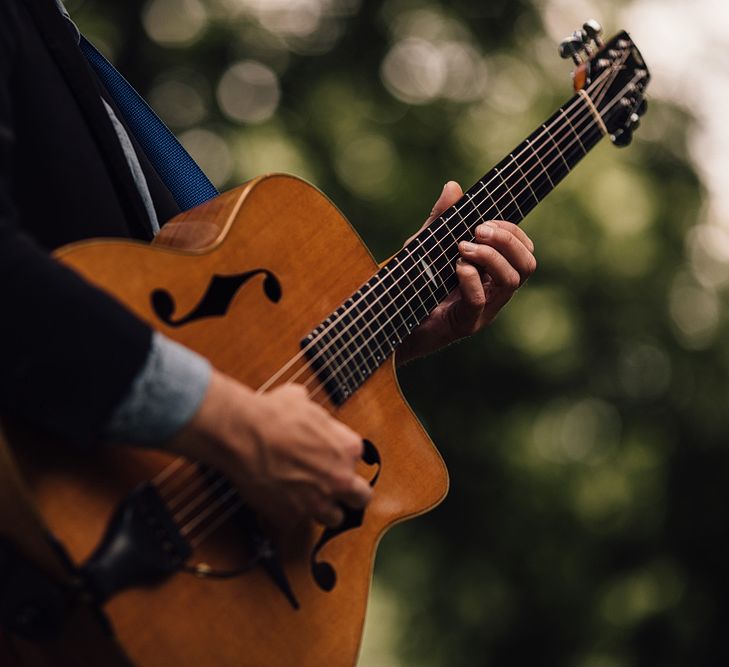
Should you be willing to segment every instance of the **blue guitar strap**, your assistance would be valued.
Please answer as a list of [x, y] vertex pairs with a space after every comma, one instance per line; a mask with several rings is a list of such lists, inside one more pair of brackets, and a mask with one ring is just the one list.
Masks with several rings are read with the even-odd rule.
[[81, 36], [80, 45], [81, 50], [104, 84], [120, 110], [136, 138], [159, 175], [168, 188], [179, 207], [184, 211], [199, 205], [213, 198], [219, 194], [217, 190], [167, 127], [125, 78], [114, 67], [85, 37]]

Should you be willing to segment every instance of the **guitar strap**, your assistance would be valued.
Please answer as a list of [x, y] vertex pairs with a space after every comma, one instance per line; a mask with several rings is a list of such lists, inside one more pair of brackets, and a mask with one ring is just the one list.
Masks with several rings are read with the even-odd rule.
[[81, 36], [80, 49], [106, 87], [150, 161], [169, 190], [181, 210], [189, 210], [217, 196], [218, 191], [172, 133], [141, 96], [123, 76], [85, 37]]

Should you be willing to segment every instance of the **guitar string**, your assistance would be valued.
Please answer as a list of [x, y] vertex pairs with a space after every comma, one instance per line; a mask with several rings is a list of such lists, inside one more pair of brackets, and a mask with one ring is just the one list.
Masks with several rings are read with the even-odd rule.
[[[328, 348], [332, 345], [345, 333], [346, 333], [347, 329], [354, 325], [358, 319], [360, 319], [366, 315], [368, 310], [369, 310], [376, 304], [372, 304], [362, 312], [359, 313], [357, 318], [351, 322], [349, 324], [344, 330], [340, 331], [338, 337], [332, 339], [329, 343], [324, 349], [325, 350], [320, 350], [318, 356], [325, 354]], [[491, 199], [494, 204], [494, 206], [500, 214], [499, 206], [500, 202], [503, 206], [503, 200], [510, 195], [511, 189], [507, 188], [506, 192], [497, 200], [494, 200], [492, 196]], [[155, 481], [158, 486], [161, 487], [162, 483], [170, 476], [171, 470], [163, 471], [163, 474]], [[397, 278], [393, 285], [389, 286], [383, 294], [387, 294], [392, 291], [403, 278], [407, 276], [408, 270], [403, 275]], [[553, 132], [553, 137], [555, 141], [555, 147], [558, 151], [557, 142], [562, 143], [564, 137], [556, 137], [556, 132]], [[535, 141], [536, 148], [534, 150], [538, 151], [543, 149], [547, 142], [545, 141], [537, 145]], [[458, 209], [446, 220], [450, 221], [464, 207], [461, 207], [461, 209]], [[289, 382], [293, 381], [300, 376], [302, 371], [300, 370], [294, 377], [289, 379]], [[470, 211], [469, 214], [473, 214], [474, 212], [483, 220], [479, 211], [474, 208], [474, 210]], [[485, 189], [494, 179], [492, 179], [484, 184], [481, 190]], [[179, 499], [179, 494], [172, 499], [172, 503], [175, 504]], [[265, 390], [266, 386], [265, 384], [258, 390], [260, 394]], [[340, 369], [336, 369], [332, 374], [332, 375], [336, 376]], [[431, 289], [430, 292], [430, 296], [434, 298], [436, 296]], [[577, 104], [574, 104], [569, 107], [570, 112]], [[380, 347], [377, 343], [376, 338], [373, 337], [378, 348], [382, 351]], [[527, 170], [526, 175], [530, 173], [534, 167], [530, 168], [532, 169]], [[550, 152], [545, 155], [545, 157], [555, 150], [550, 148]], [[326, 330], [320, 333], [320, 337], [321, 336], [326, 334]], [[546, 127], [542, 132], [542, 134], [546, 134], [547, 130]], [[544, 167], [542, 165], [542, 170], [546, 173], [548, 173]], [[435, 227], [436, 231], [440, 228], [440, 225]], [[547, 166], [551, 166], [553, 162], [552, 160]], [[434, 263], [441, 257], [435, 258]], [[512, 201], [514, 201], [514, 197], [512, 195]], [[464, 221], [463, 216], [460, 220]], [[174, 482], [175, 477], [171, 482], [175, 483]], [[317, 358], [315, 357], [312, 361], [313, 361]], [[467, 213], [466, 220], [468, 217]], [[430, 230], [432, 234], [432, 229]], [[342, 314], [346, 314], [346, 312]], [[421, 246], [422, 249], [422, 243]], [[421, 302], [422, 305], [422, 299]]]
[[237, 493], [236, 487], [228, 482], [227, 478], [219, 473], [217, 481], [196, 498], [197, 502], [194, 505], [191, 503], [183, 510], [179, 512], [174, 516], [175, 522], [178, 526], [181, 526], [180, 531], [186, 534], [199, 523], [201, 513], [205, 510], [207, 506], [211, 511], [204, 515], [203, 519], [211, 512], [217, 511], [217, 508], [225, 504], [229, 498], [231, 490]]
[[[159, 483], [156, 479], [152, 482], [165, 501], [169, 503], [174, 495], [179, 493], [181, 487], [193, 477], [196, 471], [200, 469], [199, 464], [181, 456], [178, 460], [185, 464], [180, 471], [178, 465], [175, 476], [168, 475], [163, 482]], [[168, 470], [164, 468], [163, 472]]]
[[[307, 346], [295, 357], [288, 362], [282, 369], [259, 388], [256, 393], [263, 393], [270, 385], [273, 382], [294, 363], [303, 357], [307, 349], [311, 347], [319, 339], [327, 333], [334, 324], [334, 322], [326, 329], [322, 330], [312, 342]], [[483, 220], [479, 211], [475, 208], [467, 213], [464, 217], [460, 215], [460, 211], [469, 204], [466, 201], [460, 208], [456, 208], [448, 218], [434, 221], [442, 223], [439, 225], [432, 225], [427, 230], [433, 234], [447, 224], [455, 215], [459, 215], [463, 223], [474, 213]], [[372, 304], [359, 313], [355, 319], [347, 325], [347, 327], [339, 332], [337, 336], [330, 341], [323, 350], [320, 350], [318, 354], [310, 361], [314, 361], [322, 355], [334, 342], [339, 340], [343, 334], [369, 311], [375, 304]], [[394, 290], [398, 283], [409, 274], [413, 267], [411, 267], [395, 280], [395, 282], [386, 289], [381, 296], [389, 293]], [[165, 469], [158, 476], [154, 481], [155, 485], [161, 485], [170, 475], [172, 471]], [[555, 120], [550, 127], [543, 126], [543, 128], [537, 136], [534, 143], [546, 134], [549, 134], [549, 130], [552, 129], [557, 123]], [[493, 200], [495, 208], [499, 211], [498, 203], [502, 203], [505, 198], [510, 195], [512, 189], [507, 187], [506, 192], [499, 198], [498, 202]], [[592, 87], [596, 87], [601, 84], [600, 78], [604, 76], [607, 77], [613, 70], [607, 69], [593, 82]], [[494, 181], [496, 177], [494, 177], [490, 180], [481, 184], [481, 188], [474, 194], [478, 195], [482, 192]], [[571, 106], [566, 109], [570, 111], [576, 107], [580, 99], [576, 99]], [[289, 379], [289, 382], [300, 376], [302, 371], [300, 370], [294, 377]], [[519, 157], [526, 152], [526, 148], [516, 155]], [[526, 173], [530, 172], [537, 167], [536, 163], [532, 168], [528, 169]], [[546, 141], [536, 147], [540, 150], [546, 143]], [[437, 261], [445, 253], [443, 253], [434, 259]], [[555, 162], [555, 159], [548, 163], [548, 167]], [[346, 315], [349, 310], [345, 310], [341, 315]], [[556, 142], [554, 135], [549, 139]], [[422, 243], [416, 238], [414, 240], [419, 242], [422, 249]], [[548, 175], [542, 164], [542, 169]], [[435, 296], [431, 289], [431, 296]], [[563, 125], [560, 129], [567, 128]], [[519, 196], [523, 190], [516, 195]], [[514, 198], [512, 194], [512, 202]], [[422, 273], [417, 276], [422, 276]], [[420, 291], [417, 294], [419, 297]]]
[[[216, 502], [212, 502], [213, 499], [207, 494], [202, 501], [201, 506], [208, 504], [204, 517], [205, 518], [218, 514], [212, 520], [201, 525], [201, 531], [196, 535], [192, 535], [192, 531], [188, 527], [184, 532], [189, 535], [189, 541], [192, 548], [196, 548], [201, 544], [223, 525], [245, 505], [244, 501], [240, 497], [233, 488], [229, 488], [228, 493]], [[196, 520], [195, 524], [201, 524], [202, 522]]]
[[[229, 493], [216, 503], [212, 503], [204, 512], [203, 518], [210, 515], [213, 510], [224, 506], [225, 500], [223, 499], [230, 497], [233, 493], [235, 489], [229, 488]], [[211, 492], [209, 491], [200, 497], [197, 504], [198, 508], [203, 503], [209, 500], [211, 496]], [[193, 528], [200, 523], [200, 518], [198, 515], [192, 524], [192, 528]], [[189, 523], [182, 527], [187, 534], [191, 529], [190, 524]], [[223, 519], [219, 519], [210, 524], [211, 530], [214, 529], [212, 525], [217, 525]], [[234, 498], [233, 503], [234, 506], [239, 507], [238, 499]], [[319, 389], [311, 396], [312, 400], [319, 391], [321, 391], [322, 386], [320, 385]], [[579, 127], [583, 137], [586, 136], [580, 123]], [[574, 140], [570, 140], [568, 147], [574, 145]], [[581, 143], [578, 135], [576, 132], [575, 134], [577, 141]], [[234, 509], [230, 509], [222, 514], [226, 515]], [[549, 164], [550, 164], [557, 159], [556, 155]], [[590, 129], [594, 132], [594, 127]], [[224, 479], [221, 474], [220, 479]]]
[[[562, 148], [566, 151], [571, 147], [575, 145], [575, 140], [571, 140], [567, 146], [567, 147], [563, 146]], [[558, 159], [556, 155], [555, 155], [553, 159], [548, 163], [548, 166], [550, 166]], [[582, 125], [583, 124], [578, 125], [582, 133], [583, 130]], [[321, 385], [319, 389], [316, 393], [322, 389]], [[524, 187], [522, 191], [526, 191]], [[205, 499], [203, 499], [202, 502], [205, 502]], [[577, 141], [579, 141], [579, 137], [578, 136]], [[503, 197], [499, 199], [500, 202]], [[310, 378], [312, 379], [316, 379], [315, 376], [314, 378]], [[583, 136], [584, 136], [584, 132], [583, 131]], [[594, 126], [592, 129], [594, 130]], [[312, 398], [314, 397], [312, 394]], [[562, 139], [559, 140], [562, 141]]]
[[[310, 396], [313, 401], [322, 389], [327, 380], [327, 377], [321, 379], [322, 381], [319, 386]], [[319, 378], [313, 374], [303, 385], [308, 388], [308, 387], [312, 381], [315, 381]], [[569, 147], [562, 146], [562, 148], [565, 152], [573, 146], [576, 148], [576, 140], [572, 139]], [[348, 363], [353, 357], [355, 353], [350, 354], [349, 358], [345, 358], [341, 365]], [[555, 155], [552, 160], [548, 164], [548, 166], [551, 166], [553, 162], [557, 160], [559, 156]], [[399, 313], [403, 310], [404, 307], [397, 311], [390, 319], [390, 321]], [[580, 125], [580, 129], [582, 133], [583, 139], [585, 136], [584, 128]], [[330, 375], [336, 375], [338, 370], [339, 369], [334, 369]], [[299, 371], [299, 373], [293, 377], [290, 381], [294, 380], [302, 371]], [[594, 131], [596, 128], [592, 127], [587, 131]], [[365, 345], [361, 346], [360, 349], [364, 349], [367, 344], [365, 341]], [[309, 370], [306, 366], [303, 371]], [[437, 275], [441, 272], [439, 270], [436, 275]], [[538, 186], [535, 186], [539, 189], [542, 189]], [[497, 201], [501, 202], [501, 198]], [[222, 506], [222, 503], [218, 504]], [[468, 229], [466, 233], [468, 233]], [[346, 350], [345, 355], [346, 357]], [[529, 171], [526, 172], [529, 173]]]
[[[292, 364], [304, 357], [307, 351], [313, 346], [335, 326], [337, 321], [333, 321], [324, 329], [309, 343], [270, 378], [259, 387], [259, 391], [263, 392], [281, 377]], [[429, 226], [421, 232], [430, 231], [432, 235], [447, 225], [458, 213], [471, 202], [465, 201], [460, 208], [456, 207], [447, 219], [442, 214], [432, 222]], [[550, 133], [550, 129], [559, 123], [556, 118], [550, 127], [543, 125], [539, 134], [535, 138], [535, 142]], [[588, 88], [597, 87], [603, 83], [599, 80], [603, 77], [608, 78], [612, 70], [606, 69]], [[485, 183], [481, 182], [481, 187], [474, 195], [481, 195], [496, 179], [498, 174]], [[412, 268], [397, 279], [392, 285], [387, 288], [379, 298], [386, 295], [396, 287], [398, 282], [407, 275]], [[571, 111], [579, 104], [580, 100], [577, 96], [566, 111]], [[520, 157], [526, 153], [526, 147], [515, 156]], [[341, 315], [350, 313], [352, 308], [344, 310]], [[359, 315], [365, 314], [372, 304]], [[347, 326], [354, 324], [359, 317], [352, 322]], [[418, 240], [417, 236], [414, 240]]]
[[[223, 495], [218, 502], [210, 505], [206, 508], [200, 511], [198, 515], [189, 521], [181, 527], [179, 529], [180, 534], [184, 537], [186, 537], [207, 518], [220, 507], [223, 506], [228, 499], [238, 496], [237, 491], [235, 487], [230, 487]], [[244, 501], [240, 500], [241, 507]]]
[[[321, 331], [314, 340], [291, 359], [268, 380], [262, 384], [256, 392], [262, 393], [297, 361], [305, 356], [306, 351], [318, 341], [323, 336], [327, 334], [335, 323]], [[463, 206], [454, 210], [449, 217], [445, 219], [441, 216], [437, 219], [426, 229], [432, 233], [447, 225], [454, 216], [459, 213], [461, 209], [467, 205], [465, 201]], [[171, 472], [165, 467], [152, 482], [156, 485], [161, 484], [170, 476]], [[587, 89], [595, 88], [601, 85], [601, 78], [607, 78], [612, 70], [606, 68]], [[535, 140], [543, 138], [545, 134], [549, 133], [549, 129], [558, 122], [555, 120], [550, 127], [544, 126]], [[480, 189], [476, 194], [481, 194], [497, 177], [493, 177], [492, 179], [482, 184]], [[392, 285], [383, 293], [383, 296], [391, 291], [406, 274], [404, 274]], [[567, 110], [570, 111], [578, 104], [579, 99], [575, 99]], [[516, 155], [519, 157], [526, 152], [526, 148]], [[437, 227], [433, 223], [440, 223]], [[345, 310], [342, 315], [347, 314]], [[174, 461], [171, 465], [170, 466], [174, 465]], [[364, 314], [365, 310], [360, 316]]]
[[179, 492], [171, 499], [165, 500], [171, 513], [175, 514], [175, 521], [180, 513], [183, 517], [186, 513], [180, 509], [184, 507], [186, 509], [195, 502], [196, 497], [195, 494], [201, 489], [206, 492], [209, 490], [212, 491], [211, 485], [218, 473], [210, 468], [201, 471], [199, 467], [193, 465], [193, 471], [199, 473], [196, 475], [190, 475], [188, 479], [190, 480], [183, 490]]
[[[195, 543], [199, 544], [211, 533], [221, 525], [230, 514], [235, 511], [243, 505], [243, 501], [238, 497], [228, 509], [208, 526], [207, 530], [204, 529], [202, 533], [195, 538]], [[235, 493], [235, 489], [231, 488], [222, 498], [208, 506], [204, 512], [206, 517], [219, 508], [224, 506], [226, 500]], [[201, 521], [198, 516], [191, 527], [189, 523], [181, 528], [187, 534], [198, 525]], [[609, 112], [610, 108], [613, 104], [611, 103], [605, 111], [605, 113]], [[587, 131], [593, 131], [597, 128], [593, 127]], [[208, 501], [209, 495], [202, 502]], [[583, 138], [585, 137], [585, 133], [581, 131]], [[574, 139], [569, 145], [574, 145]], [[316, 393], [321, 390], [321, 385]]]
[[180, 459], [183, 464], [182, 469], [177, 471], [177, 474], [159, 485], [153, 484], [164, 501], [169, 504], [170, 500], [190, 479], [197, 468], [193, 461], [180, 456]]
[[[246, 503], [238, 496], [234, 496], [231, 492], [232, 502], [226, 507], [224, 502], [217, 503], [214, 510], [222, 510], [217, 517], [205, 526], [197, 535], [189, 537], [189, 541], [192, 548], [195, 549], [207, 539], [231, 517]], [[209, 511], [208, 516], [213, 513]]]
[[[349, 330], [366, 315], [371, 312], [374, 308], [379, 306], [381, 309], [380, 314], [387, 315], [386, 306], [383, 306], [383, 296], [391, 294], [397, 288], [399, 283], [408, 278], [410, 282], [409, 286], [414, 286], [417, 279], [427, 276], [427, 271], [422, 271], [416, 261], [412, 266], [404, 271], [400, 276], [396, 277], [392, 284], [386, 288], [381, 295], [377, 296], [374, 302], [365, 306], [360, 312], [356, 314], [350, 322], [346, 324], [344, 328], [334, 334], [331, 339], [324, 344], [309, 361], [309, 364], [313, 364], [323, 357], [326, 358], [326, 353], [335, 345], [340, 342], [344, 334]], [[448, 228], [448, 224], [457, 215], [463, 223], [471, 219], [474, 214], [478, 218], [483, 219], [477, 205], [473, 206], [471, 195], [467, 195], [470, 200], [466, 201], [466, 194], [463, 198], [464, 202], [461, 207], [456, 207], [452, 214], [448, 218], [442, 219], [443, 224], [426, 228], [423, 232], [429, 232], [431, 236], [431, 240], [435, 239], [436, 245], [441, 248], [441, 253], [430, 262], [432, 266], [452, 249], [450, 245], [444, 250], [435, 233], [444, 228], [453, 236], [452, 232]], [[484, 192], [490, 198], [496, 210], [500, 215], [499, 204], [505, 207], [509, 205], [508, 197], [511, 197], [511, 203], [516, 204], [518, 210], [519, 208], [513, 193], [513, 187], [509, 187], [502, 175], [498, 173], [487, 182], [482, 184], [480, 188], [473, 196], [477, 196]], [[335, 313], [336, 319], [312, 341], [313, 345], [317, 343], [327, 329], [329, 330], [342, 321], [344, 316], [350, 313], [357, 304], [355, 300], [351, 307], [347, 308], [340, 314]], [[493, 196], [487, 191], [487, 187], [496, 180], [500, 176], [505, 188], [505, 192], [500, 196], [498, 200], [494, 200]], [[341, 386], [337, 375], [342, 368], [348, 371], [347, 367], [341, 364], [333, 371], [327, 366], [327, 362], [325, 361], [321, 370], [329, 374], [327, 381], [334, 379]], [[551, 133], [547, 132], [550, 136], [550, 140], [557, 145], [557, 137], [561, 143], [565, 137], [560, 137], [558, 133], [563, 130], [569, 134], [569, 131], [566, 125], [561, 125], [559, 129]], [[412, 241], [418, 244], [419, 248], [416, 252], [421, 252], [426, 258], [428, 254], [426, 250], [423, 254], [423, 239], [417, 237]], [[352, 373], [348, 373], [345, 383], [345, 387], [351, 381], [356, 385], [356, 378], [353, 377]], [[436, 302], [440, 301], [433, 292], [427, 280], [425, 283], [431, 297], [435, 298]], [[419, 299], [422, 305], [424, 305], [421, 296], [425, 291], [423, 288], [417, 290], [416, 295]], [[290, 382], [294, 381], [303, 372], [301, 369], [295, 375], [286, 381]], [[463, 215], [460, 212], [470, 204], [474, 207]], [[369, 340], [374, 342], [379, 347], [379, 343], [376, 336], [370, 336]], [[408, 306], [416, 301], [415, 299], [409, 298], [404, 303]], [[529, 173], [541, 166], [536, 164], [525, 172]], [[302, 357], [310, 347], [308, 344], [298, 356]], [[517, 193], [518, 197], [530, 186], [529, 181], [527, 186]], [[547, 143], [546, 139], [537, 149], [542, 149]], [[382, 325], [377, 333], [381, 333], [385, 330]], [[398, 315], [404, 308], [404, 306], [396, 310]], [[516, 155], [521, 156], [526, 150], [526, 148]], [[579, 100], [576, 100], [570, 109], [574, 108]], [[393, 319], [392, 317], [384, 324], [390, 324]], [[375, 319], [375, 327], [381, 323]], [[356, 371], [366, 379], [357, 367]], [[406, 329], [408, 328], [404, 318], [402, 318]], [[554, 163], [554, 160], [547, 165], [549, 166]], [[386, 358], [390, 353], [382, 355]], [[547, 155], [551, 154], [551, 147]], [[557, 124], [557, 119], [552, 125]], [[438, 276], [442, 271], [437, 271]], [[412, 274], [415, 268], [415, 275]], [[403, 249], [407, 251], [407, 246]], [[394, 262], [398, 261], [395, 257]], [[336, 357], [338, 353], [333, 354]]]
[[[316, 375], [324, 380], [324, 385], [331, 380], [337, 380], [337, 376], [340, 370], [348, 365], [365, 347], [370, 342], [374, 340], [377, 344], [377, 335], [383, 333], [387, 325], [392, 324], [395, 331], [395, 338], [399, 337], [399, 333], [397, 330], [397, 325], [393, 324], [396, 316], [399, 315], [406, 330], [409, 329], [407, 325], [406, 318], [402, 313], [406, 307], [415, 302], [415, 298], [408, 297], [404, 302], [402, 306], [398, 307], [394, 314], [389, 315], [384, 308], [381, 312], [390, 318], [383, 323], [376, 320], [375, 324], [379, 325], [379, 329], [374, 330], [374, 335], [364, 334], [369, 336], [365, 345], [361, 345], [341, 363], [333, 370], [325, 364]], [[515, 205], [518, 211], [519, 209], [517, 198], [529, 190], [534, 191], [531, 185], [536, 184], [537, 180], [522, 179], [527, 184], [518, 192], [514, 193], [514, 189], [506, 185], [506, 181], [502, 179], [506, 187], [504, 193], [496, 200], [490, 195], [492, 203], [496, 209], [497, 213], [500, 213], [499, 204], [501, 204], [505, 207], [511, 204]], [[461, 220], [460, 224], [466, 224], [466, 232], [457, 239], [451, 230], [448, 230], [452, 238], [458, 242], [467, 236], [471, 236], [471, 223], [477, 221], [479, 217], [483, 221], [484, 219], [481, 212], [475, 207], [464, 216], [460, 216]], [[359, 319], [370, 310], [372, 305], [363, 310], [361, 314], [351, 322], [335, 337], [324, 346], [318, 355], [309, 360], [310, 364], [314, 361], [341, 339], [343, 334]], [[431, 266], [436, 266], [435, 276], [438, 276], [445, 271], [451, 268], [450, 262], [441, 269], [437, 269], [436, 262], [449, 253], [453, 247], [450, 246], [431, 261]], [[424, 304], [421, 295], [425, 293], [426, 289], [430, 292], [430, 297], [437, 298], [427, 281], [424, 282], [425, 287], [418, 288], [414, 294], [419, 299], [421, 304]], [[547, 164], [548, 167], [559, 161], [560, 159], [564, 160], [564, 154], [561, 153], [559, 145], [555, 139], [555, 147], [557, 154]], [[573, 154], [568, 152], [574, 147], [576, 147], [575, 142], [580, 143], [578, 138], [570, 141], [566, 146], [561, 147], [568, 156]], [[536, 169], [541, 168], [544, 173], [548, 173], [542, 164], [536, 164], [532, 167], [525, 171], [521, 170], [524, 175], [531, 173]], [[294, 376], [289, 378], [287, 382], [293, 382], [303, 373], [305, 369], [300, 369]], [[579, 123], [576, 118], [573, 120], [582, 133], [581, 121], [585, 119], [590, 120], [589, 112]], [[416, 278], [420, 278], [428, 274], [422, 271], [416, 274]], [[350, 351], [345, 347], [342, 351], [345, 355]], [[575, 128], [566, 129], [565, 125], [565, 130], [568, 134]], [[404, 275], [411, 271], [413, 267], [406, 270]], [[415, 285], [415, 280], [411, 280], [410, 286]], [[445, 286], [445, 280], [441, 286], [435, 289], [439, 289]], [[559, 137], [559, 143], [563, 141], [564, 137]], [[336, 358], [340, 352], [335, 352], [334, 357]], [[474, 221], [472, 216], [475, 212], [476, 220]], [[582, 146], [583, 155], [587, 153]], [[511, 203], [507, 199], [507, 197], [511, 197]], [[404, 335], [411, 333], [407, 330]], [[441, 242], [436, 241], [439, 246]], [[410, 307], [411, 312], [415, 313]], [[551, 151], [547, 155], [551, 155]], [[541, 187], [536, 185], [538, 189]], [[362, 336], [363, 340], [366, 336]], [[503, 203], [506, 199], [506, 204]], [[441, 301], [441, 299], [436, 300]]]
[[[398, 308], [395, 312], [379, 329], [375, 334], [368, 339], [365, 339], [365, 345], [360, 345], [351, 352], [347, 347], [343, 348], [343, 359], [339, 365], [333, 370], [323, 367], [322, 371], [326, 370], [326, 375], [320, 372], [315, 372], [312, 379], [311, 377], [304, 385], [307, 389], [309, 384], [312, 380], [321, 380], [319, 388], [309, 397], [312, 398], [318, 394], [325, 387], [328, 382], [335, 378], [339, 370], [343, 367], [351, 363], [355, 358], [373, 338], [379, 333], [384, 332], [384, 326], [392, 323], [398, 314], [404, 325], [406, 324], [405, 319], [401, 314], [405, 307], [414, 301], [414, 298], [408, 298], [404, 303], [404, 305]], [[471, 236], [470, 225], [467, 224], [465, 233], [458, 238], [453, 237], [457, 243], [466, 236]], [[521, 191], [518, 192], [516, 196], [518, 196], [525, 192], [535, 181], [527, 181], [527, 185], [523, 187]], [[507, 193], [498, 200], [503, 200], [507, 194], [511, 195], [513, 203], [519, 208], [516, 199], [507, 187]], [[622, 98], [622, 93], [630, 87], [634, 82], [634, 80], [643, 76], [639, 74], [621, 91], [620, 98]], [[619, 97], [616, 96], [611, 103], [605, 109], [603, 113], [608, 113]], [[435, 275], [439, 275], [450, 268], [450, 263], [437, 271]], [[287, 381], [292, 382], [304, 371], [300, 370], [298, 374], [296, 374]], [[593, 120], [587, 131], [593, 131], [596, 127]], [[424, 292], [424, 288], [420, 288], [415, 293], [415, 297]], [[588, 110], [587, 121], [591, 119], [592, 110]], [[568, 144], [567, 148], [571, 148], [575, 143], [574, 139]], [[469, 215], [461, 218], [461, 222], [465, 223]], [[577, 132], [575, 132], [576, 140], [581, 145]], [[448, 251], [444, 251], [437, 259], [446, 255]], [[556, 155], [548, 166], [557, 161]], [[583, 131], [582, 126], [579, 124], [581, 134]], [[425, 285], [429, 290], [429, 286], [426, 281]], [[537, 166], [527, 171], [528, 173]], [[480, 218], [480, 212], [474, 209], [478, 213]], [[397, 332], [397, 327], [393, 325]], [[598, 129], [599, 133], [603, 133]], [[581, 148], [584, 152], [584, 147]], [[443, 285], [446, 285], [444, 280]], [[536, 187], [539, 188], [538, 184]]]

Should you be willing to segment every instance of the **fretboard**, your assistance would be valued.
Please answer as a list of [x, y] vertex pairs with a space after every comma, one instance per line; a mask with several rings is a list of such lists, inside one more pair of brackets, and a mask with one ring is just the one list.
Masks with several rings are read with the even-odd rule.
[[498, 219], [518, 224], [574, 167], [599, 141], [603, 134], [590, 104], [580, 95], [576, 95], [466, 192], [460, 200], [445, 211], [423, 230], [301, 342], [302, 349], [333, 402], [340, 406], [392, 354], [403, 341], [457, 285], [455, 263], [459, 256], [458, 242], [475, 240], [475, 228], [484, 221]]

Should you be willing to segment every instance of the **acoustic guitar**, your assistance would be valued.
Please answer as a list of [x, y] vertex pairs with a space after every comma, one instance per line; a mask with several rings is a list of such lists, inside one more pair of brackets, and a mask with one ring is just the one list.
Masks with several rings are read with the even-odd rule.
[[347, 510], [344, 522], [335, 529], [312, 523], [267, 523], [254, 514], [221, 472], [158, 452], [116, 446], [87, 456], [72, 456], [60, 446], [41, 447], [17, 429], [8, 433], [21, 470], [50, 533], [63, 545], [79, 596], [101, 610], [131, 662], [144, 667], [175, 665], [341, 667], [354, 665], [358, 654], [377, 543], [389, 526], [433, 508], [445, 496], [449, 482], [443, 461], [400, 393], [392, 357], [398, 346], [457, 284], [454, 266], [460, 240], [474, 240], [474, 228], [484, 220], [501, 219], [519, 223], [605, 135], [620, 147], [628, 144], [646, 106], [643, 95], [650, 76], [638, 49], [625, 31], [602, 45], [599, 27], [591, 21], [561, 45], [561, 55], [575, 59], [575, 94], [462, 197], [380, 268], [335, 205], [314, 187], [290, 175], [259, 177], [171, 220], [152, 246], [135, 241], [88, 241], [65, 247], [56, 254], [59, 260], [114, 296], [152, 326], [209, 358], [218, 369], [261, 392], [291, 381], [305, 385], [313, 398], [367, 439], [359, 471], [375, 489], [367, 510]]

